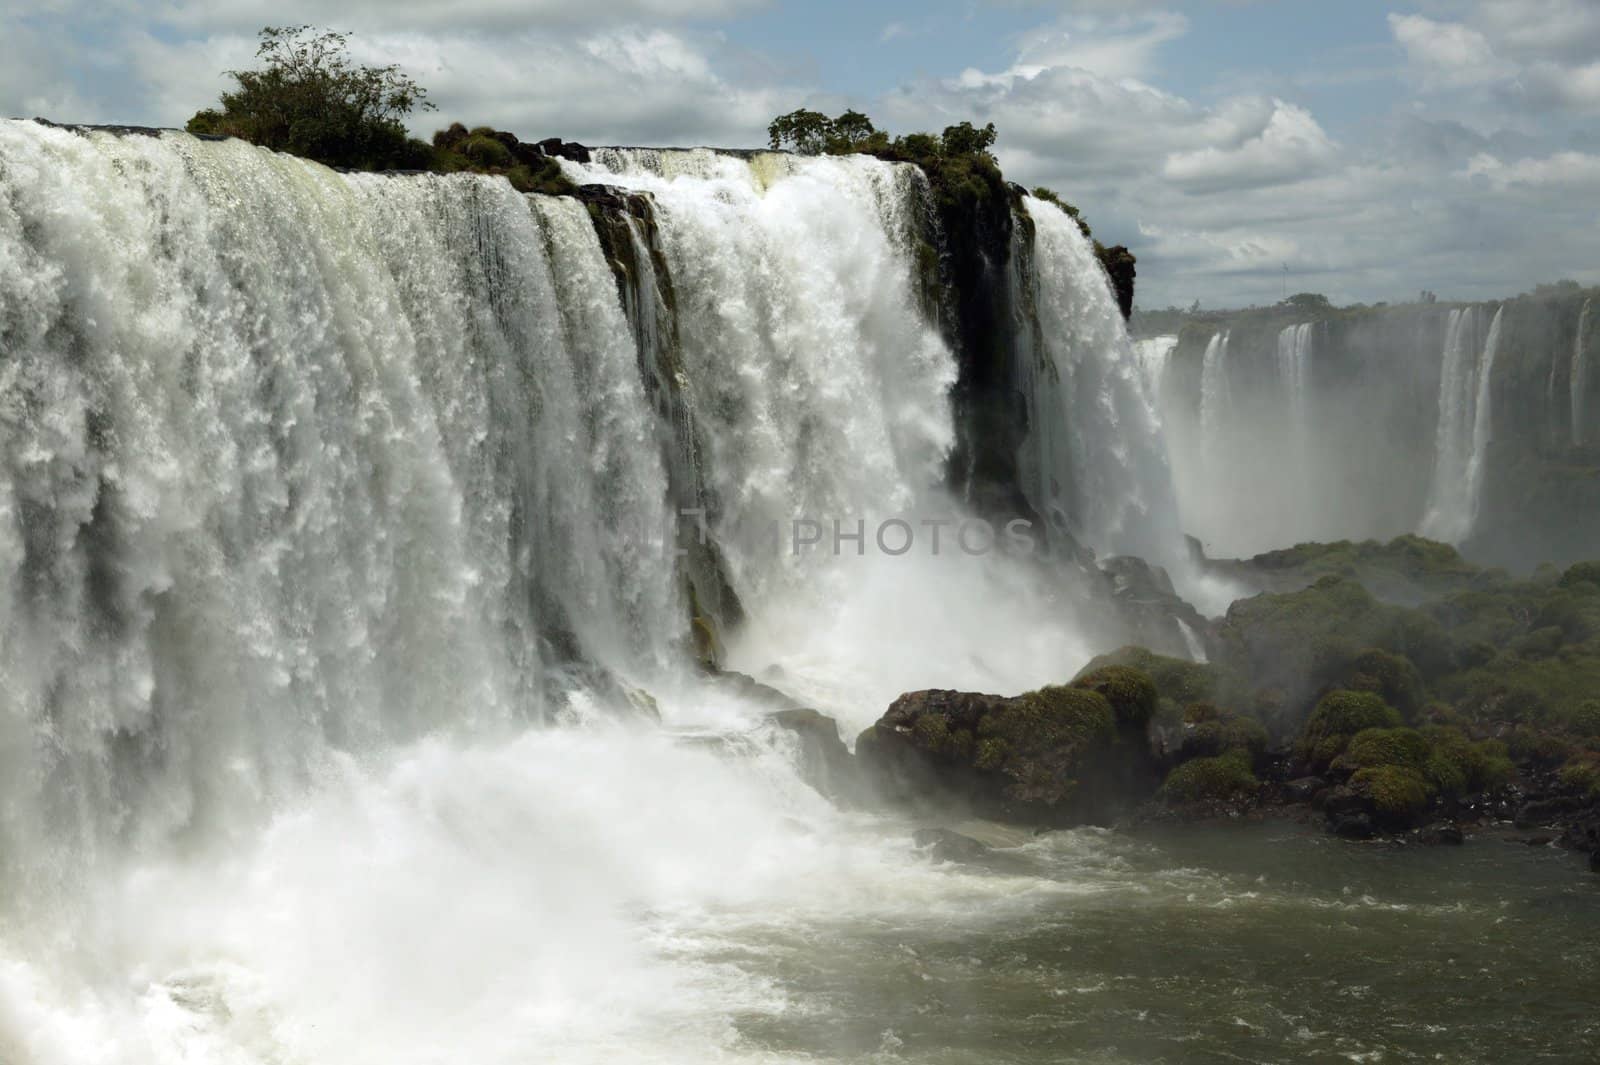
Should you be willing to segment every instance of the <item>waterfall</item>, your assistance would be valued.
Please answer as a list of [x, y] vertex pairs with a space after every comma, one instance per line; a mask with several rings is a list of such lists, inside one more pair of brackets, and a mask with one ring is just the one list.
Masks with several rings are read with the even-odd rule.
[[1158, 407], [1165, 387], [1166, 374], [1179, 340], [1178, 335], [1164, 335], [1153, 337], [1141, 338], [1133, 342], [1137, 362], [1144, 376], [1147, 391], [1156, 400]]
[[1500, 337], [1503, 307], [1496, 312], [1481, 350], [1477, 344], [1477, 308], [1470, 307], [1450, 311], [1442, 358], [1434, 468], [1426, 509], [1419, 530], [1422, 535], [1456, 544], [1470, 535], [1478, 512], [1487, 446], [1491, 428], [1490, 400], [1493, 368]]
[[[773, 728], [768, 706], [701, 676], [692, 666], [690, 609], [718, 587], [748, 612], [728, 656], [841, 720], [847, 739], [913, 686], [1019, 691], [1071, 677], [1091, 652], [1067, 576], [998, 554], [888, 557], [834, 537], [887, 517], [970, 519], [943, 489], [957, 363], [919, 289], [931, 193], [920, 169], [875, 160], [613, 149], [566, 168], [592, 188], [582, 199], [521, 195], [496, 176], [347, 174], [233, 141], [75, 131], [10, 120], [0, 124], [0, 875], [0, 1057], [21, 1062], [522, 1061], [531, 1045], [555, 1060], [699, 1060], [745, 1053], [734, 1018], [778, 1011], [767, 984], [719, 954], [727, 913], [768, 922], [927, 898], [949, 881], [912, 854], [902, 831], [841, 813], [803, 782], [794, 738]], [[1039, 321], [1036, 492], [1104, 552], [1176, 549], [1170, 478], [1153, 396], [1087, 241], [1057, 209], [1028, 201], [1037, 233], [1027, 283]], [[710, 536], [682, 558], [675, 509], [704, 508]], [[796, 553], [779, 536], [796, 517], [817, 521], [833, 541]]]
[[1290, 448], [1289, 495], [1293, 510], [1303, 518], [1307, 518], [1315, 497], [1310, 484], [1310, 362], [1312, 350], [1313, 323], [1303, 323], [1281, 329], [1277, 342], [1277, 356], [1279, 376], [1284, 392], [1284, 407], [1289, 423]]
[[1171, 476], [1155, 393], [1127, 335], [1123, 319], [1090, 244], [1075, 221], [1054, 205], [1028, 196], [1023, 200], [1034, 230], [1031, 289], [1018, 305], [1033, 308], [1042, 344], [1028, 367], [1022, 390], [1030, 403], [1029, 438], [1024, 445], [1024, 488], [1036, 510], [1063, 522], [1074, 535], [1098, 552], [1111, 555], [1134, 554], [1165, 563], [1178, 557], [1180, 539]]
[[1574, 341], [1569, 382], [1571, 419], [1571, 442], [1574, 447], [1582, 446], [1585, 442], [1586, 399], [1589, 387], [1588, 378], [1588, 365], [1585, 360], [1585, 335], [1592, 301], [1586, 298], [1580, 312]]
[[1199, 428], [1202, 467], [1208, 475], [1214, 475], [1226, 461], [1222, 435], [1231, 412], [1227, 365], [1229, 334], [1224, 330], [1212, 335], [1203, 354], [1200, 391]]

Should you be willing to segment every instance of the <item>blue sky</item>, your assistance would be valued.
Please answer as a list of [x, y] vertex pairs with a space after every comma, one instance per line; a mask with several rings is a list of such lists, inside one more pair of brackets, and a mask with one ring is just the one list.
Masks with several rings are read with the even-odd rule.
[[441, 111], [416, 123], [425, 135], [438, 118], [493, 123], [530, 138], [554, 135], [597, 143], [757, 145], [771, 116], [804, 105], [833, 112], [853, 105], [896, 132], [968, 120], [997, 123], [1001, 162], [1012, 179], [1049, 185], [1083, 207], [1102, 239], [1129, 244], [1140, 256], [1140, 304], [1230, 305], [1275, 299], [1287, 263], [1294, 285], [1345, 301], [1402, 300], [1427, 287], [1449, 297], [1493, 297], [1561, 277], [1600, 281], [1600, 0], [967, 0], [963, 2], [797, 3], [779, 0], [347, 0], [336, 9], [320, 0], [38, 0], [26, 9], [0, 9], [0, 114], [174, 126], [217, 95], [221, 69], [248, 64], [259, 25], [303, 21], [355, 30], [362, 57], [401, 63], [431, 89]]

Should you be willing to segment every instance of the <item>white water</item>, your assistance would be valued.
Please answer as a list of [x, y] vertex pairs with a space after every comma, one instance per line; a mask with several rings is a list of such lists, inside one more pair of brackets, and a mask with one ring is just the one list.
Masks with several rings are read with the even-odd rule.
[[1422, 535], [1458, 545], [1471, 534], [1478, 513], [1486, 452], [1491, 430], [1490, 399], [1493, 367], [1499, 340], [1503, 309], [1497, 310], [1481, 349], [1478, 345], [1477, 308], [1451, 310], [1443, 349], [1434, 468], [1426, 509], [1419, 530]]
[[1023, 444], [1022, 486], [1037, 511], [1061, 522], [1083, 542], [1103, 555], [1136, 554], [1165, 564], [1177, 561], [1181, 541], [1164, 437], [1155, 398], [1089, 242], [1076, 222], [1053, 204], [1027, 197], [1024, 203], [1036, 229], [1031, 297], [1044, 346], [1023, 372], [1032, 374], [1020, 390], [1030, 399], [1030, 438]]
[[1225, 466], [1226, 456], [1223, 446], [1224, 434], [1231, 409], [1227, 371], [1228, 332], [1224, 330], [1212, 335], [1203, 354], [1199, 418], [1201, 462], [1209, 472]]
[[[349, 176], [233, 142], [69, 132], [0, 123], [0, 558], [0, 854], [9, 901], [0, 915], [0, 1059], [10, 1063], [340, 1062], [698, 1061], [755, 1058], [733, 1020], [794, 1009], [776, 987], [726, 954], [752, 928], [883, 915], [964, 922], [1029, 906], [1056, 887], [934, 870], [911, 854], [903, 826], [842, 815], [797, 779], [791, 741], [762, 725], [762, 711], [700, 683], [683, 668], [686, 608], [663, 540], [674, 442], [650, 406], [625, 308], [582, 205], [517, 194], [496, 178]], [[1090, 651], [1069, 588], [999, 555], [792, 555], [744, 532], [795, 517], [959, 516], [937, 486], [950, 439], [951, 355], [916, 309], [907, 237], [921, 194], [916, 171], [863, 159], [731, 159], [706, 153], [611, 153], [589, 175], [653, 192], [681, 330], [684, 395], [696, 414], [733, 584], [753, 615], [735, 661], [784, 668], [784, 684], [861, 727], [902, 689], [943, 684], [1012, 691], [1069, 677]], [[1150, 398], [1077, 227], [1041, 208], [1039, 291], [1053, 366], [1080, 390], [1070, 409], [1106, 435], [1075, 455], [1074, 478], [1100, 490], [1080, 521], [1107, 550], [1128, 550], [1167, 513]], [[650, 689], [663, 726], [621, 722], [587, 668]]]
[[1580, 312], [1571, 360], [1569, 384], [1571, 424], [1571, 443], [1575, 448], [1585, 443], [1586, 404], [1589, 387], [1588, 373], [1589, 365], [1585, 358], [1585, 337], [1592, 300], [1586, 299]]
[[1147, 391], [1156, 401], [1159, 409], [1165, 388], [1166, 376], [1172, 357], [1180, 338], [1174, 334], [1136, 339], [1133, 343], [1137, 361], [1144, 376]]

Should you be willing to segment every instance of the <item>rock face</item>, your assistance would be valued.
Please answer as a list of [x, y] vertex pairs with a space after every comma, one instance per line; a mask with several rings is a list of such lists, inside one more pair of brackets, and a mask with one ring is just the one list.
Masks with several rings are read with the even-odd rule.
[[799, 743], [799, 771], [801, 778], [822, 794], [844, 805], [851, 805], [860, 800], [862, 791], [856, 762], [841, 739], [835, 720], [812, 709], [798, 708], [778, 711], [769, 715], [768, 720], [776, 727], [793, 735]]
[[[919, 808], [968, 812], [1016, 823], [1056, 827], [1108, 821], [1153, 787], [1154, 774], [1144, 740], [1145, 721], [1138, 706], [1121, 716], [1108, 695], [1082, 687], [1049, 687], [1015, 697], [944, 690], [917, 691], [903, 695], [857, 740], [857, 755], [870, 784], [886, 800]], [[1152, 694], [1140, 690], [1131, 698], [1153, 702]], [[1124, 677], [1104, 682], [1111, 689]]]

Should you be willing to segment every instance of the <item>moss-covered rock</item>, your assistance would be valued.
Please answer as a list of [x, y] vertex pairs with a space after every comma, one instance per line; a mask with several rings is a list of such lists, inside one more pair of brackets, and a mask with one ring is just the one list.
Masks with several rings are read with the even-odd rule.
[[1360, 770], [1351, 779], [1351, 786], [1370, 802], [1375, 822], [1384, 828], [1397, 829], [1411, 827], [1428, 808], [1434, 794], [1433, 787], [1420, 770], [1404, 766], [1384, 765]]
[[1343, 764], [1352, 769], [1372, 768], [1384, 766], [1397, 766], [1417, 770], [1423, 769], [1432, 753], [1425, 737], [1418, 731], [1408, 728], [1369, 728], [1356, 733], [1351, 739], [1341, 758]]
[[1217, 756], [1230, 752], [1242, 752], [1252, 764], [1266, 753], [1270, 739], [1264, 727], [1253, 719], [1202, 702], [1190, 705], [1185, 711], [1183, 736], [1178, 756], [1181, 760]]
[[1147, 796], [1155, 781], [1141, 782], [1143, 747], [1119, 738], [1117, 713], [1100, 692], [1069, 686], [1050, 686], [1015, 697], [933, 690], [902, 695], [873, 727], [863, 732], [857, 743], [857, 756], [888, 799], [918, 806], [958, 806], [1003, 819], [1032, 824], [1069, 824], [1103, 817], [1109, 808]]
[[1260, 783], [1253, 772], [1248, 755], [1242, 751], [1233, 751], [1219, 756], [1196, 758], [1179, 765], [1169, 773], [1161, 789], [1161, 797], [1168, 805], [1223, 802], [1253, 795], [1259, 790]]
[[1399, 714], [1374, 693], [1339, 690], [1329, 693], [1320, 701], [1307, 723], [1299, 743], [1300, 754], [1318, 768], [1325, 767], [1345, 751], [1354, 735], [1369, 729], [1395, 729], [1403, 724]]
[[1158, 698], [1158, 689], [1151, 677], [1143, 671], [1127, 666], [1107, 666], [1082, 675], [1073, 682], [1073, 687], [1099, 693], [1110, 705], [1115, 715], [1118, 728], [1132, 732], [1142, 732], [1156, 713]]
[[1140, 671], [1152, 679], [1160, 698], [1172, 700], [1181, 707], [1214, 700], [1218, 693], [1217, 669], [1210, 665], [1159, 654], [1138, 646], [1127, 646], [1092, 659], [1079, 675], [1079, 679], [1111, 666], [1126, 666]]

